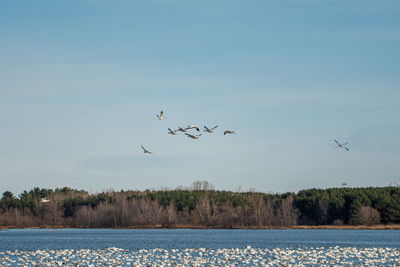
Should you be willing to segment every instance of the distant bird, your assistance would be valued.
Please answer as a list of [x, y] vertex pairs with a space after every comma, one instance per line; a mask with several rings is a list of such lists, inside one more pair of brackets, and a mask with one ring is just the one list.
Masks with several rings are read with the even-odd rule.
[[42, 203], [46, 203], [50, 201], [51, 200], [45, 199], [47, 198], [42, 198], [41, 201]]
[[232, 130], [225, 130], [224, 133], [224, 135], [229, 134], [235, 134], [237, 133]]
[[185, 130], [194, 129], [198, 130], [196, 131], [200, 131], [200, 130], [197, 126], [193, 125], [190, 125], [186, 127]]
[[202, 134], [195, 135], [191, 135], [191, 134], [186, 133], [184, 134], [193, 139], [199, 139], [199, 138]]
[[161, 110], [160, 115], [156, 115], [158, 119], [158, 120], [162, 120], [166, 118], [166, 116], [164, 116], [163, 110], [162, 112]]
[[147, 153], [148, 154], [154, 154], [146, 149], [141, 145], [142, 148], [145, 154]]
[[399, 186], [400, 188], [400, 184], [397, 182], [392, 182], [388, 185], [391, 186]]
[[217, 128], [219, 126], [217, 125], [215, 126], [210, 129], [205, 126], [204, 125], [205, 130], [204, 131], [209, 133], [213, 133], [213, 130]]
[[177, 134], [176, 130], [172, 130], [169, 128], [167, 129], [169, 130], [168, 134], [175, 135]]
[[341, 185], [342, 187], [346, 187], [348, 185], [347, 182], [343, 182]]
[[183, 132], [187, 132], [186, 128], [184, 129], [180, 127], [179, 126], [177, 130], [175, 130], [175, 132], [179, 131]]
[[346, 143], [348, 142], [341, 144], [336, 140], [334, 140], [338, 146], [334, 148], [339, 148], [339, 147], [344, 149], [348, 151], [350, 150], [345, 146], [349, 143]]

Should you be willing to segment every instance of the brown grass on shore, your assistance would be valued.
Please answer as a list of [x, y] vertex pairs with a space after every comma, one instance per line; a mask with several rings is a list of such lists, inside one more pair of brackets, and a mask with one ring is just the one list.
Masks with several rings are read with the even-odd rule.
[[278, 227], [276, 228], [283, 229], [339, 229], [359, 229], [380, 230], [400, 230], [400, 225], [398, 224], [394, 224], [396, 225], [369, 225], [371, 226], [363, 225], [344, 225], [340, 226], [332, 225], [328, 225], [308, 226], [302, 226], [282, 227]]
[[[357, 229], [378, 230], [400, 230], [400, 224], [394, 224], [392, 225], [373, 225], [369, 226], [363, 225], [344, 225], [340, 226], [332, 225], [303, 225], [284, 227], [277, 227], [273, 226], [267, 227], [236, 227], [234, 226], [230, 229], [331, 229], [342, 230], [346, 229], [351, 230]], [[178, 225], [168, 226], [157, 225], [153, 226], [133, 227], [110, 227], [106, 229], [229, 229], [224, 227], [213, 227], [190, 225]], [[41, 227], [28, 227], [6, 226], [0, 226], [0, 230], [7, 229], [54, 229], [75, 228], [79, 228], [81, 227], [58, 226], [54, 226], [49, 225]]]

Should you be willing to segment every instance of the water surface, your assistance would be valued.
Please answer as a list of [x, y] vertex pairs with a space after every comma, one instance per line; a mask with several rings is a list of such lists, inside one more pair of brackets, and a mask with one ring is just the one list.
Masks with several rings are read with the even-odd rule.
[[134, 250], [160, 248], [164, 249], [205, 248], [244, 248], [248, 246], [256, 248], [295, 248], [300, 246], [311, 247], [331, 247], [335, 246], [346, 247], [379, 247], [400, 248], [400, 231], [394, 230], [356, 230], [316, 229], [269, 229], [265, 230], [221, 229], [212, 229], [208, 230], [200, 229], [10, 229], [8, 230], [0, 230], [0, 251], [13, 250], [76, 249], [102, 249], [108, 247], [115, 247]]

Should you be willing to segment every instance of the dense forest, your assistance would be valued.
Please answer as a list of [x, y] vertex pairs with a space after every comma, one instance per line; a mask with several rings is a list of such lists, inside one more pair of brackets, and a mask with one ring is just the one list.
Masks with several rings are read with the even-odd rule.
[[25, 191], [17, 197], [8, 191], [4, 192], [0, 201], [0, 226], [25, 227], [43, 227], [47, 226], [62, 227], [204, 227], [239, 228], [253, 227], [257, 228], [306, 225], [357, 225], [400, 224], [400, 187], [339, 188], [302, 190], [297, 193], [269, 194], [257, 192], [236, 192], [215, 190], [207, 181], [196, 181], [190, 188], [169, 190], [123, 191], [117, 192], [113, 191], [91, 194], [85, 191], [68, 188], [46, 189], [35, 188], [29, 192]]

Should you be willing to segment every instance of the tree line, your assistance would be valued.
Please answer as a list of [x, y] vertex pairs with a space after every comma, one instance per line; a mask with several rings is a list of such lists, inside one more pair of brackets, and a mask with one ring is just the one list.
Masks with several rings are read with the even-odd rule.
[[[66, 187], [54, 189], [45, 189], [35, 188], [29, 191], [25, 191], [17, 197], [8, 191], [4, 192], [0, 201], [0, 226], [29, 227], [59, 226], [64, 227], [196, 227], [244, 228], [249, 227], [256, 228], [307, 225], [359, 225], [396, 224], [400, 223], [400, 187], [392, 187], [344, 188], [314, 189], [302, 190], [296, 193], [271, 194], [256, 192], [236, 192], [216, 190], [206, 181], [196, 181], [190, 188], [169, 190], [121, 191], [113, 191], [91, 194], [83, 190], [78, 190]], [[50, 200], [45, 203], [43, 199]]]

